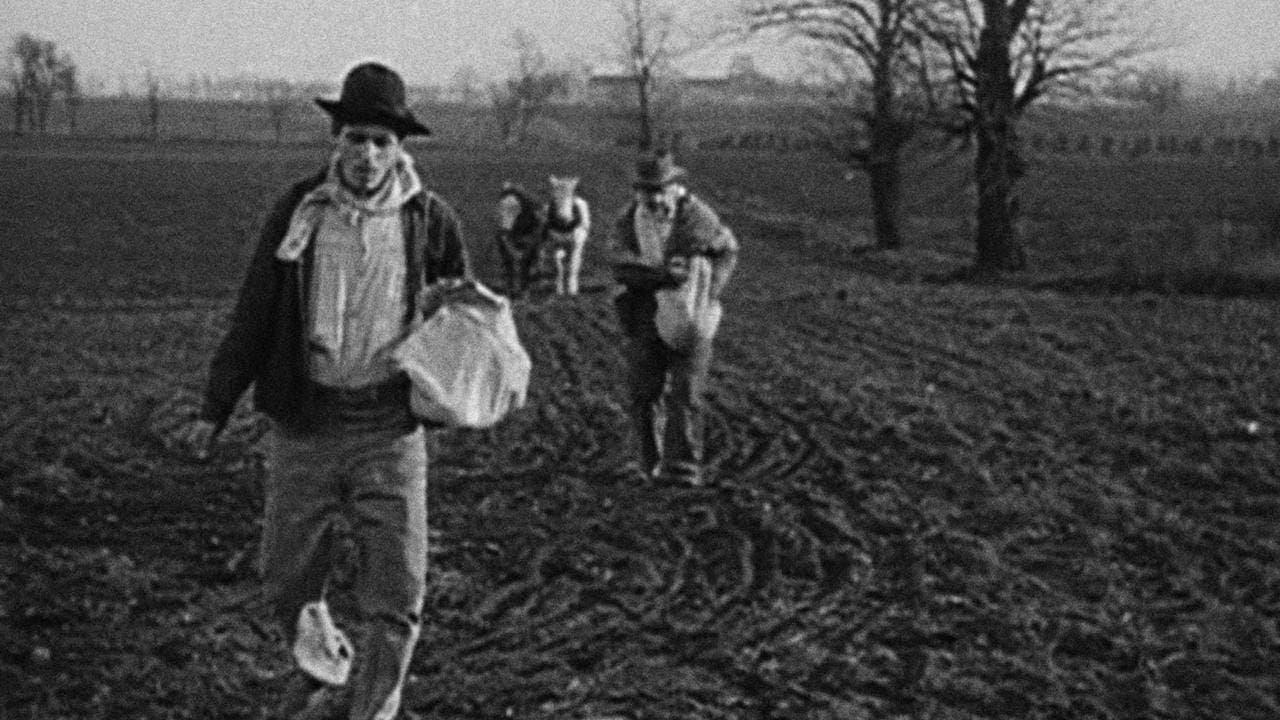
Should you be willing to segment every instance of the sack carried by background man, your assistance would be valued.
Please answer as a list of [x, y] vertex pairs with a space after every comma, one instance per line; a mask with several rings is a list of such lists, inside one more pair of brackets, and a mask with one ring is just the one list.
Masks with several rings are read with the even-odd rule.
[[452, 427], [484, 428], [495, 424], [509, 412], [524, 406], [531, 368], [530, 358], [519, 341], [509, 301], [474, 280], [437, 292], [442, 293], [439, 308], [411, 331], [392, 353], [392, 358], [412, 382], [411, 409], [419, 419]]
[[[655, 318], [658, 333], [663, 342], [673, 349], [683, 351], [689, 350], [699, 341], [713, 339], [723, 314], [720, 301], [711, 297], [712, 268], [709, 258], [703, 255], [694, 255], [687, 260], [687, 279], [678, 287], [661, 289], [656, 292], [657, 307]], [[672, 258], [678, 263], [682, 258]]]

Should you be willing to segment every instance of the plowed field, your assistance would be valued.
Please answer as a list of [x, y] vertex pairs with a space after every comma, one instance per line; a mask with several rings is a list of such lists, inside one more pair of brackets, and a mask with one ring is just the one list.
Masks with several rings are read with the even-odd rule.
[[[405, 701], [422, 718], [1115, 718], [1280, 718], [1280, 380], [1276, 298], [1042, 290], [1021, 282], [920, 281], [846, 248], [852, 227], [784, 196], [753, 195], [741, 169], [695, 159], [694, 183], [739, 233], [744, 249], [717, 345], [709, 399], [710, 487], [642, 483], [630, 476], [620, 340], [599, 255], [589, 251], [585, 294], [573, 299], [538, 294], [516, 307], [519, 330], [534, 360], [529, 406], [493, 430], [436, 432], [430, 439], [431, 572], [426, 624]], [[222, 332], [256, 219], [284, 184], [317, 166], [321, 153], [198, 146], [155, 149], [122, 144], [96, 149], [56, 145], [0, 148], [0, 243], [0, 476], [0, 718], [248, 718], [267, 702], [285, 660], [256, 591], [254, 571], [266, 423], [243, 407], [211, 462], [196, 464], [164, 449], [176, 426], [193, 412], [209, 355]], [[597, 216], [594, 244], [626, 193], [629, 157], [511, 157], [458, 152], [423, 155], [426, 178], [462, 211], [480, 274], [496, 279], [488, 205], [504, 177], [536, 184], [548, 172], [580, 171]], [[956, 244], [946, 237], [919, 237], [895, 264], [937, 264]], [[795, 183], [821, 185], [833, 170], [819, 167]]]

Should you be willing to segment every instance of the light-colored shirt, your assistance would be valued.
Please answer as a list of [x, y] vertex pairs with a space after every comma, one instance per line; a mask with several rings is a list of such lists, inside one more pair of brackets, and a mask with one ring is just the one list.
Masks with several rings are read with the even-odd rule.
[[639, 249], [640, 260], [644, 264], [656, 267], [662, 267], [664, 260], [666, 245], [672, 231], [673, 225], [671, 218], [665, 218], [648, 210], [644, 205], [639, 205], [634, 215], [635, 231]]
[[664, 200], [671, 210], [670, 214], [649, 209], [642, 196], [637, 196], [636, 210], [634, 214], [634, 228], [642, 264], [658, 267], [663, 266], [666, 257], [667, 243], [673, 230], [675, 218], [674, 210], [684, 193], [683, 186], [673, 185], [668, 188]]
[[398, 211], [352, 214], [336, 205], [329, 205], [324, 209], [315, 238], [314, 275], [310, 284], [310, 324], [311, 378], [317, 382], [331, 387], [356, 388], [385, 381], [395, 373], [389, 353], [406, 331], [406, 259], [401, 217]]

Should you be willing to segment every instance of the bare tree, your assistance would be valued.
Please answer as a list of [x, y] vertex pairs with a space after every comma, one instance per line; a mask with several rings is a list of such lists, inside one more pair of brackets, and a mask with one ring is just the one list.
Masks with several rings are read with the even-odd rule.
[[283, 141], [284, 127], [291, 112], [297, 104], [298, 92], [295, 84], [289, 81], [279, 79], [273, 80], [261, 79], [254, 82], [255, 93], [266, 108], [273, 131], [274, 143], [279, 144]]
[[450, 81], [450, 90], [459, 102], [465, 105], [472, 105], [481, 104], [483, 100], [483, 90], [484, 84], [479, 70], [474, 65], [461, 65], [453, 74]]
[[11, 56], [7, 76], [13, 100], [13, 113], [14, 111], [12, 130], [13, 134], [19, 136], [23, 135], [23, 127], [29, 116], [30, 101], [21, 68], [20, 60]]
[[919, 83], [921, 65], [920, 36], [915, 27], [925, 0], [765, 0], [749, 2], [746, 8], [750, 32], [781, 30], [816, 45], [824, 62], [829, 87], [830, 113], [820, 130], [824, 142], [843, 160], [868, 174], [877, 246], [893, 249], [901, 245], [900, 219], [903, 151], [922, 122], [921, 113], [927, 105], [919, 102], [927, 88]]
[[159, 139], [160, 96], [161, 82], [152, 70], [148, 68], [145, 73], [145, 77], [147, 108], [147, 127], [149, 135], [153, 142]]
[[654, 106], [660, 80], [671, 73], [673, 60], [684, 48], [676, 48], [677, 17], [673, 6], [661, 0], [615, 0], [621, 23], [619, 38], [619, 45], [626, 72], [635, 86], [638, 111], [638, 148], [642, 151], [653, 149], [655, 136], [654, 119]]
[[40, 39], [27, 33], [21, 33], [16, 39], [10, 51], [11, 59], [10, 82], [14, 92], [14, 133], [20, 135], [27, 129], [45, 133], [56, 86], [56, 81], [60, 59], [54, 42]]
[[48, 123], [56, 90], [56, 81], [58, 69], [58, 58], [56, 44], [52, 41], [45, 40], [39, 42], [39, 49], [37, 53], [36, 70], [38, 77], [33, 84], [35, 95], [36, 124], [40, 133], [48, 133]]
[[1020, 204], [1015, 189], [1026, 170], [1016, 127], [1029, 106], [1049, 94], [1086, 91], [1089, 81], [1101, 70], [1112, 68], [1154, 48], [1136, 32], [1137, 4], [1123, 0], [936, 0], [927, 26], [931, 37], [948, 57], [956, 98], [954, 130], [975, 142], [974, 178], [977, 191], [976, 266], [981, 271], [1019, 270], [1026, 266], [1024, 242], [1015, 229]]
[[67, 115], [68, 132], [73, 134], [77, 131], [79, 110], [83, 101], [83, 95], [78, 76], [78, 68], [69, 55], [64, 54], [59, 59], [55, 76], [55, 83], [58, 91], [63, 94]]
[[530, 35], [518, 30], [513, 35], [512, 43], [516, 51], [516, 62], [511, 75], [504, 81], [490, 85], [490, 95], [502, 142], [507, 145], [518, 144], [526, 140], [533, 122], [542, 115], [553, 98], [567, 92], [569, 76], [567, 72], [553, 67], [545, 55]]

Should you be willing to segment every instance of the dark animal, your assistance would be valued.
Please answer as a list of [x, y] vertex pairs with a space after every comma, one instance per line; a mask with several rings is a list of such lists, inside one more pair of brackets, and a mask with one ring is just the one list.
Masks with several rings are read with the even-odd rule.
[[545, 204], [518, 185], [506, 181], [500, 193], [497, 206], [497, 228], [496, 239], [504, 270], [505, 292], [510, 296], [517, 296], [528, 290], [532, 283], [544, 236], [545, 214]]

